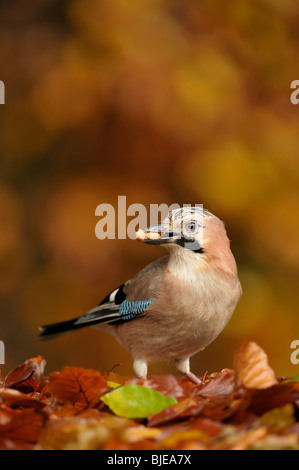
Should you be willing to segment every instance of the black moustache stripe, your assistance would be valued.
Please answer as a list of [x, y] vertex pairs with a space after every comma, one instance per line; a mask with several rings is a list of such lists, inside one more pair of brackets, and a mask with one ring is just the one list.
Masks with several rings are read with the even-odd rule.
[[177, 244], [196, 253], [203, 253], [204, 251], [198, 241], [194, 240], [184, 237], [181, 238], [177, 240]]

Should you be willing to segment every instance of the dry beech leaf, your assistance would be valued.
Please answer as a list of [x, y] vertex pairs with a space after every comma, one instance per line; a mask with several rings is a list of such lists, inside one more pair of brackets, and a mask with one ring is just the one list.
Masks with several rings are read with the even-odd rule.
[[0, 427], [0, 448], [10, 448], [27, 449], [36, 444], [39, 438], [44, 417], [33, 409], [25, 409], [23, 410], [11, 410], [7, 413], [5, 422]]
[[31, 408], [38, 410], [44, 409], [46, 405], [42, 402], [30, 397], [29, 395], [21, 392], [17, 390], [8, 388], [0, 388], [0, 403], [4, 403], [6, 407], [14, 408], [18, 408], [22, 407]]
[[202, 386], [199, 391], [199, 395], [205, 398], [213, 399], [213, 401], [222, 401], [227, 399], [232, 396], [234, 389], [234, 371], [227, 369], [218, 374], [214, 374], [206, 384]]
[[61, 372], [54, 372], [49, 375], [49, 382], [46, 387], [46, 391], [52, 394], [52, 396], [62, 403], [72, 403], [75, 412], [81, 411], [88, 407], [96, 404], [99, 400], [100, 396], [108, 390], [107, 384], [105, 379], [99, 372], [92, 370], [87, 370], [82, 368], [70, 367], [66, 366]]
[[121, 438], [117, 437], [113, 437], [108, 440], [102, 448], [104, 450], [155, 450], [160, 449], [154, 441], [150, 439], [142, 439], [132, 443], [133, 442], [126, 442]]
[[292, 426], [295, 422], [294, 411], [294, 406], [289, 403], [282, 407], [273, 409], [265, 413], [259, 418], [258, 423], [263, 426], [267, 426], [271, 431], [279, 432], [288, 427]]
[[148, 426], [158, 426], [167, 424], [173, 421], [181, 420], [181, 419], [195, 415], [200, 413], [204, 407], [206, 401], [201, 398], [197, 399], [193, 397], [189, 397], [181, 400], [176, 404], [172, 406], [165, 409], [158, 414], [152, 415], [148, 418]]
[[237, 388], [242, 386], [249, 389], [265, 389], [277, 384], [278, 383], [273, 370], [269, 365], [266, 353], [254, 342], [246, 340], [241, 347], [241, 348], [236, 351], [234, 368], [235, 372], [235, 384]]
[[[146, 386], [152, 389], [157, 390], [167, 396], [171, 396], [177, 399], [183, 397], [184, 397], [184, 392], [183, 388], [180, 384], [180, 378], [170, 375], [165, 375], [161, 376], [157, 375], [153, 375], [144, 380], [135, 378], [131, 383], [135, 383], [137, 384]], [[196, 388], [193, 385], [192, 383], [192, 388]], [[189, 383], [190, 385], [190, 380]]]
[[112, 382], [116, 383], [120, 385], [126, 385], [136, 379], [135, 376], [121, 376], [116, 373], [112, 371], [108, 372], [110, 373], [104, 375], [105, 380], [108, 382]]
[[254, 413], [259, 416], [268, 411], [280, 407], [284, 406], [289, 403], [298, 403], [299, 399], [299, 382], [287, 383], [281, 383], [273, 386], [267, 389], [255, 390], [251, 390], [250, 403], [248, 407], [248, 411]]
[[157, 428], [149, 428], [145, 426], [141, 425], [139, 426], [133, 426], [129, 428], [127, 428], [126, 432], [125, 430], [122, 437], [128, 442], [132, 443], [137, 442], [144, 439], [156, 439], [160, 437], [162, 433], [162, 430]]
[[259, 439], [252, 443], [251, 450], [299, 450], [298, 440], [296, 435], [292, 434], [285, 435], [281, 435], [269, 434], [263, 439]]
[[39, 382], [43, 379], [43, 375], [46, 362], [45, 358], [42, 356], [38, 356], [27, 360], [23, 363], [18, 366], [7, 375], [5, 379], [4, 386], [8, 388], [11, 388], [26, 392], [35, 390], [38, 386]]
[[57, 418], [49, 421], [43, 430], [40, 439], [39, 448], [45, 450], [95, 450], [100, 449], [109, 438], [115, 434], [120, 434], [127, 424], [127, 421], [121, 418], [109, 416], [101, 421], [92, 417], [88, 419], [81, 417], [77, 417]]
[[216, 444], [215, 448], [219, 450], [248, 450], [252, 448], [253, 444], [257, 441], [266, 437], [268, 433], [267, 428], [263, 426], [256, 428], [247, 430], [243, 430], [239, 431], [235, 430], [227, 437], [225, 439], [221, 440]]

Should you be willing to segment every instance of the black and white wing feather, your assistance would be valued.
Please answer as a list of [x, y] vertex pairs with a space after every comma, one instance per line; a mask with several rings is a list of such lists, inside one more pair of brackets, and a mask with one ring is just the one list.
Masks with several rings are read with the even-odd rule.
[[99, 305], [88, 312], [84, 315], [73, 319], [40, 327], [41, 333], [38, 339], [45, 339], [51, 337], [60, 335], [67, 332], [101, 323], [106, 323], [110, 325], [114, 325], [126, 322], [134, 319], [138, 316], [145, 313], [148, 308], [154, 300], [153, 299], [130, 301], [126, 301], [126, 294], [124, 290], [126, 284], [123, 284], [108, 295]]

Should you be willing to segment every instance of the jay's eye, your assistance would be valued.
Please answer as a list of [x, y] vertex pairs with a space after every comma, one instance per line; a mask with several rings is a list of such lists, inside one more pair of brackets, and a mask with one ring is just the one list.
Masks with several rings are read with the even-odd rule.
[[191, 222], [186, 223], [185, 228], [188, 232], [195, 232], [197, 230], [198, 226], [197, 222], [193, 221], [189, 221]]

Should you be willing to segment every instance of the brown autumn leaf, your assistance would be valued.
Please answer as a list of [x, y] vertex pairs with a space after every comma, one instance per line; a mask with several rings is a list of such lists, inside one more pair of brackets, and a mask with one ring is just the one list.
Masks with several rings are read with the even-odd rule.
[[272, 368], [270, 367], [266, 353], [256, 343], [246, 339], [240, 349], [236, 350], [234, 366], [235, 374], [235, 382], [236, 388], [243, 387], [250, 389], [266, 389], [278, 383], [277, 379]]
[[32, 397], [24, 393], [14, 389], [6, 388], [0, 388], [0, 402], [5, 408], [9, 407], [13, 409], [22, 407], [23, 408], [32, 408], [37, 410], [41, 410], [45, 408], [46, 404]]
[[135, 379], [136, 379], [135, 376], [121, 376], [111, 370], [107, 375], [107, 372], [104, 376], [105, 380], [110, 382], [114, 382], [116, 384], [122, 385], [126, 385], [130, 383]]
[[173, 396], [174, 398], [178, 398], [183, 397], [192, 393], [198, 386], [194, 384], [189, 380], [184, 377], [176, 377], [172, 375], [153, 375], [149, 376], [146, 380], [141, 379], [134, 376], [121, 376], [113, 371], [108, 372], [110, 373], [103, 375], [106, 381], [121, 385], [136, 384], [146, 386], [159, 391], [164, 394], [168, 396]]
[[101, 448], [111, 436], [118, 435], [131, 424], [124, 418], [109, 416], [102, 419], [97, 419], [94, 415], [88, 418], [80, 416], [81, 417], [74, 416], [70, 417], [50, 419], [46, 424], [41, 434], [39, 442], [39, 449], [48, 450], [96, 450]]
[[102, 448], [102, 450], [148, 450], [146, 451], [157, 450], [161, 448], [153, 441], [149, 439], [142, 439], [136, 442], [126, 442], [122, 439], [118, 437], [114, 437], [110, 439], [109, 439]]
[[205, 416], [213, 416], [218, 417], [220, 413], [226, 416], [230, 415], [234, 411], [229, 405], [233, 402], [234, 380], [234, 371], [226, 369], [219, 373], [215, 373], [207, 378], [207, 383], [203, 384], [200, 388], [185, 379], [180, 379], [181, 393], [175, 398], [181, 398], [183, 392], [183, 398], [176, 404], [148, 418], [148, 426], [166, 425], [166, 423], [173, 422], [184, 419], [187, 419], [192, 416], [197, 416], [201, 414]]
[[61, 372], [54, 372], [49, 375], [49, 382], [46, 386], [46, 391], [52, 394], [53, 397], [64, 404], [71, 404], [74, 408], [74, 412], [78, 412], [98, 403], [100, 396], [107, 392], [109, 388], [103, 376], [97, 371], [80, 368], [66, 366]]
[[199, 417], [194, 419], [190, 420], [190, 428], [193, 429], [198, 429], [213, 438], [217, 437], [221, 432], [224, 426], [221, 422], [207, 418], [206, 418]]
[[0, 449], [28, 449], [33, 447], [38, 441], [44, 419], [43, 415], [33, 409], [24, 409], [20, 410], [6, 410], [5, 419], [0, 420]]
[[250, 400], [250, 404], [248, 407], [248, 411], [254, 413], [258, 416], [272, 409], [284, 406], [289, 403], [298, 403], [299, 397], [299, 382], [289, 382], [287, 383], [281, 383], [273, 386], [266, 389], [256, 390], [252, 390]]
[[215, 402], [216, 401], [222, 401], [227, 399], [232, 396], [234, 389], [234, 371], [229, 369], [224, 369], [221, 373], [217, 373], [210, 376], [208, 382], [204, 385], [200, 389], [198, 393], [202, 397], [211, 399]]
[[[178, 399], [185, 396], [185, 392], [183, 383], [181, 382], [181, 378], [176, 377], [172, 375], [165, 375], [161, 376], [157, 375], [151, 375], [146, 380], [136, 379], [130, 383], [137, 383], [140, 385], [142, 385], [158, 391], [162, 393], [166, 396], [170, 396]], [[191, 388], [195, 389], [196, 386], [188, 381], [187, 380], [189, 387], [191, 383]]]
[[4, 387], [14, 389], [25, 392], [35, 391], [38, 387], [40, 382], [43, 378], [44, 369], [46, 364], [46, 361], [44, 357], [39, 355], [39, 356], [27, 360], [22, 364], [21, 364], [11, 371], [6, 377], [4, 383]]
[[199, 414], [202, 410], [204, 408], [205, 402], [203, 399], [194, 397], [188, 397], [181, 400], [176, 404], [169, 407], [165, 409], [159, 413], [152, 415], [148, 416], [148, 426], [154, 426], [152, 427], [168, 424], [168, 423], [188, 418], [193, 414]]

